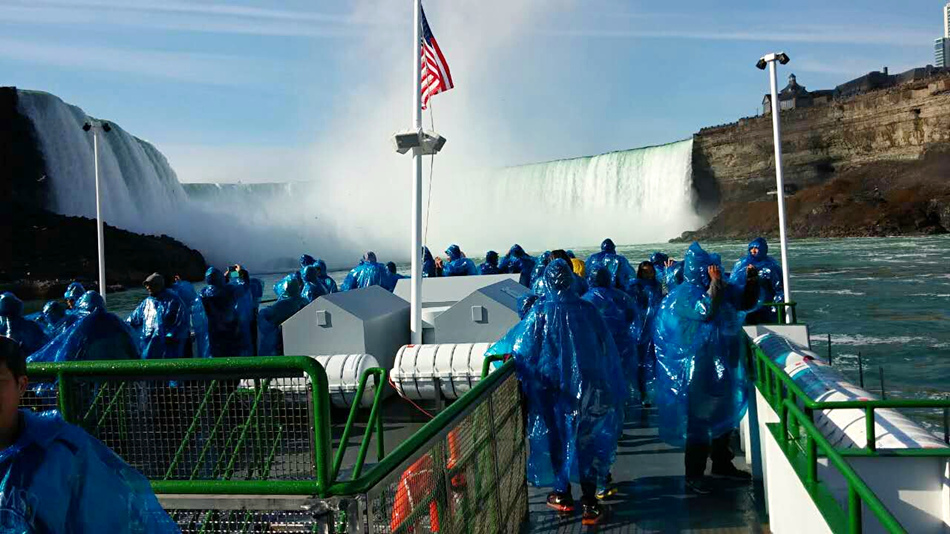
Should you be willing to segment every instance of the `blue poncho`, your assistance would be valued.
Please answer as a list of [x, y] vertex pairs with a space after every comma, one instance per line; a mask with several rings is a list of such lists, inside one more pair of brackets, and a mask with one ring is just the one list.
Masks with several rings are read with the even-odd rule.
[[655, 325], [655, 319], [663, 300], [663, 293], [661, 284], [655, 279], [646, 279], [638, 278], [633, 280], [627, 290], [637, 307], [637, 319], [632, 326], [631, 330], [637, 341], [638, 360], [642, 381], [641, 386], [648, 388], [655, 376], [656, 357], [653, 336]]
[[240, 337], [240, 323], [235, 307], [235, 298], [233, 286], [226, 284], [223, 273], [215, 267], [211, 267], [206, 271], [205, 280], [207, 285], [200, 291], [200, 297], [208, 322], [207, 346], [212, 357], [228, 357], [241, 355], [243, 350]]
[[309, 303], [321, 296], [328, 294], [327, 288], [321, 281], [319, 277], [319, 268], [315, 265], [310, 265], [302, 269], [303, 287], [301, 295]]
[[299, 277], [291, 276], [288, 282], [284, 284], [277, 293], [278, 301], [272, 305], [260, 311], [258, 321], [259, 355], [264, 356], [283, 355], [283, 346], [280, 325], [308, 304], [308, 300], [301, 296]]
[[74, 361], [139, 359], [141, 355], [134, 333], [125, 322], [115, 315], [107, 311], [101, 295], [94, 291], [88, 291], [76, 304], [73, 322], [65, 331], [27, 358], [27, 362], [61, 362]]
[[594, 305], [604, 319], [615, 343], [618, 351], [623, 372], [627, 382], [627, 388], [628, 394], [633, 395], [638, 391], [638, 363], [637, 340], [631, 327], [637, 319], [637, 311], [633, 300], [625, 293], [611, 286], [610, 273], [603, 268], [597, 268], [589, 277], [590, 289], [581, 297], [586, 301]]
[[0, 295], [0, 336], [11, 338], [22, 345], [24, 352], [31, 353], [44, 345], [48, 339], [44, 328], [35, 322], [23, 316], [23, 303], [13, 293], [5, 292]]
[[341, 291], [345, 291], [377, 285], [385, 287], [389, 282], [389, 272], [384, 264], [376, 262], [375, 257], [363, 260], [353, 269], [347, 275], [341, 286]]
[[610, 238], [603, 240], [601, 247], [601, 251], [590, 256], [585, 263], [585, 269], [588, 274], [598, 267], [606, 267], [611, 274], [611, 282], [614, 287], [622, 289], [626, 288], [629, 284], [630, 280], [635, 277], [635, 272], [625, 257], [616, 253], [616, 247]]
[[328, 275], [326, 263], [322, 259], [318, 259], [315, 265], [317, 266], [318, 270], [317, 276], [320, 281], [325, 287], [327, 294], [335, 293], [339, 291], [336, 281]]
[[506, 256], [501, 259], [499, 264], [499, 268], [502, 273], [520, 274], [519, 283], [524, 286], [530, 288], [531, 284], [530, 277], [535, 267], [536, 261], [533, 257], [527, 255], [520, 245], [514, 244], [511, 248]]
[[626, 396], [626, 387], [617, 350], [607, 326], [596, 308], [576, 295], [571, 288], [573, 281], [571, 266], [558, 258], [546, 270], [550, 291], [546, 298], [537, 302], [522, 320], [488, 350], [488, 354], [513, 354], [527, 405], [527, 431], [530, 447], [527, 478], [537, 486], [553, 486], [556, 491], [566, 491], [571, 479], [592, 482], [603, 488], [614, 459], [617, 442], [622, 430], [624, 401]]
[[422, 269], [422, 273], [423, 277], [434, 277], [437, 275], [435, 263], [434, 258], [428, 248], [424, 246], [423, 249], [422, 262], [423, 260]]
[[233, 356], [252, 356], [256, 351], [256, 338], [257, 328], [256, 324], [259, 304], [263, 292], [261, 282], [257, 279], [248, 278], [247, 280], [242, 279], [238, 272], [232, 272], [232, 280], [227, 284], [233, 295], [235, 312], [239, 322], [239, 335], [237, 351]]
[[713, 299], [707, 289], [710, 283], [707, 267], [720, 262], [718, 256], [709, 254], [694, 242], [687, 251], [684, 263], [684, 283], [676, 287], [663, 301], [656, 319], [654, 338], [657, 358], [656, 377], [656, 403], [659, 410], [660, 438], [676, 447], [688, 442], [705, 443], [736, 428], [747, 407], [745, 375], [740, 359], [744, 346], [737, 309], [742, 292], [724, 281], [720, 283], [717, 299]]
[[480, 275], [489, 275], [502, 273], [502, 271], [499, 267], [499, 254], [495, 251], [488, 251], [485, 262], [479, 265], [478, 270]]
[[160, 359], [183, 358], [185, 351], [185, 346], [189, 339], [190, 327], [190, 309], [186, 307], [176, 292], [167, 289], [163, 289], [154, 296], [147, 296], [127, 319], [127, 324], [135, 331], [139, 347], [144, 359]]
[[18, 533], [128, 534], [145, 532], [159, 534], [179, 533], [180, 529], [162, 508], [145, 478], [104, 445], [79, 428], [62, 420], [56, 412], [34, 413], [21, 409], [22, 431], [16, 441], [0, 453], [0, 528], [3, 532]]
[[74, 308], [76, 302], [87, 292], [80, 282], [71, 282], [68, 286], [64, 294], [64, 299], [67, 303], [70, 309]]
[[[192, 331], [196, 342], [192, 356], [202, 358], [210, 357], [210, 352], [207, 342], [208, 322], [201, 299], [191, 283], [181, 280], [177, 280], [169, 289], [175, 292], [183, 302], [184, 308], [190, 310], [189, 317]], [[186, 351], [185, 356], [188, 357], [186, 345]]]
[[52, 339], [66, 330], [76, 319], [75, 315], [67, 312], [66, 306], [58, 301], [49, 301], [44, 306], [43, 311], [32, 315], [28, 317], [42, 327], [48, 339]]
[[443, 267], [443, 276], [465, 276], [478, 274], [474, 261], [465, 257], [458, 245], [452, 244], [446, 251], [448, 258]]
[[[750, 265], [758, 269], [759, 291], [756, 307], [747, 314], [749, 323], [759, 323], [776, 322], [777, 314], [773, 309], [763, 307], [762, 303], [779, 302], [784, 302], [783, 274], [781, 265], [768, 255], [768, 244], [764, 238], [758, 237], [749, 243], [747, 255], [736, 262], [733, 267], [730, 278], [730, 283], [744, 288], [747, 278], [746, 268]], [[752, 248], [757, 248], [757, 254], [753, 256]]]

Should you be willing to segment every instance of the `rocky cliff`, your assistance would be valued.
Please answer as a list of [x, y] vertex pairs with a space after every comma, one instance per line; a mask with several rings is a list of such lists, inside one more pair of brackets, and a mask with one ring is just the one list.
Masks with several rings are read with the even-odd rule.
[[[859, 236], [946, 233], [950, 230], [950, 76], [944, 75], [810, 108], [782, 111], [782, 145], [790, 230], [794, 237]], [[774, 156], [771, 116], [744, 119], [729, 125], [706, 128], [694, 136], [693, 177], [708, 202], [718, 202], [719, 214], [704, 228], [684, 234], [680, 239], [746, 238], [755, 233], [772, 234], [777, 233]]]

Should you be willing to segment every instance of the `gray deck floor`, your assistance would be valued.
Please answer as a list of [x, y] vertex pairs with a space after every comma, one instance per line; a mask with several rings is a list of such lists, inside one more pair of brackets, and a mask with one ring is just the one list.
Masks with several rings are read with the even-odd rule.
[[[760, 485], [711, 478], [714, 490], [710, 495], [700, 496], [687, 492], [684, 483], [684, 457], [682, 449], [671, 447], [659, 440], [656, 425], [656, 411], [652, 409], [628, 408], [627, 420], [612, 473], [619, 492], [604, 503], [607, 514], [604, 521], [596, 527], [582, 527], [579, 508], [573, 515], [558, 514], [545, 506], [548, 488], [529, 488], [529, 520], [523, 531], [527, 533], [563, 533], [586, 532], [622, 533], [654, 532], [659, 533], [769, 533], [764, 507], [764, 497]], [[735, 462], [738, 467], [748, 469], [740, 456]], [[579, 487], [573, 487], [575, 498], [579, 500]]]

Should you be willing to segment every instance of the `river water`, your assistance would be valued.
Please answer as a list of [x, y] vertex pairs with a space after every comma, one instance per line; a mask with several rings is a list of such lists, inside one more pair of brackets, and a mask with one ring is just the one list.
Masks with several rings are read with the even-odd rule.
[[[822, 354], [826, 353], [829, 333], [835, 367], [857, 383], [859, 351], [864, 363], [866, 388], [875, 394], [880, 391], [879, 371], [883, 368], [888, 398], [945, 398], [950, 396], [950, 236], [912, 238], [867, 238], [796, 240], [789, 245], [792, 299], [798, 303], [799, 320], [809, 325], [813, 349]], [[656, 250], [661, 250], [680, 260], [687, 244], [618, 246], [634, 265]], [[144, 290], [132, 290], [109, 296], [109, 309], [124, 318], [144, 296]], [[709, 250], [720, 253], [727, 270], [745, 250], [746, 243], [716, 242], [703, 245]], [[272, 286], [284, 273], [257, 275], [265, 282], [266, 298], [273, 298]], [[597, 248], [574, 248], [579, 258], [595, 252]], [[346, 270], [330, 273], [339, 283], [343, 280]], [[769, 253], [780, 259], [779, 246], [773, 243]], [[408, 265], [399, 265], [401, 273], [408, 271]], [[31, 303], [33, 308], [42, 303]]]

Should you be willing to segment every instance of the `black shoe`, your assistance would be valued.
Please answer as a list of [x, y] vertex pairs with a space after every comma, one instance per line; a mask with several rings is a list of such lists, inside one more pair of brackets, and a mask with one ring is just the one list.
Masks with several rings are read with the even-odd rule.
[[753, 476], [749, 472], [736, 468], [732, 462], [728, 462], [720, 464], [713, 463], [711, 473], [713, 476], [743, 481], [751, 481]]
[[593, 526], [600, 523], [604, 516], [604, 512], [599, 503], [595, 500], [591, 501], [585, 501], [582, 505], [583, 512], [582, 515], [582, 525], [587, 526]]
[[686, 477], [686, 486], [688, 490], [698, 495], [709, 495], [712, 491], [705, 476], [700, 477]]
[[572, 497], [570, 493], [552, 492], [548, 494], [546, 503], [548, 507], [562, 513], [569, 513], [574, 511], [575, 505]]

